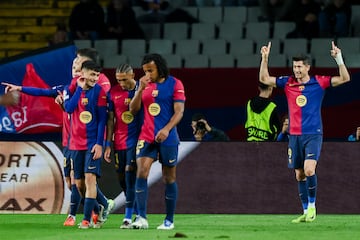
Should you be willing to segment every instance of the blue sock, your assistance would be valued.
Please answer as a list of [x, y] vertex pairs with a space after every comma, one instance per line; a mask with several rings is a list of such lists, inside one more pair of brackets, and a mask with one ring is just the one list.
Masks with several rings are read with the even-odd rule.
[[94, 208], [95, 202], [96, 204], [96, 199], [90, 198], [85, 198], [84, 205], [84, 220], [86, 220], [90, 222], [91, 216], [91, 214]]
[[94, 205], [94, 209], [93, 209], [95, 214], [99, 214], [100, 210], [100, 209], [99, 205], [97, 201], [95, 201]]
[[136, 178], [135, 191], [135, 195], [137, 207], [139, 212], [138, 212], [141, 217], [146, 218], [147, 200], [147, 194], [148, 190], [147, 179], [140, 178]]
[[71, 187], [71, 194], [70, 201], [71, 199], [70, 206], [70, 215], [75, 216], [78, 210], [80, 204], [81, 198], [80, 194], [76, 185], [77, 184], [72, 184]]
[[166, 219], [172, 222], [175, 220], [173, 220], [176, 206], [178, 189], [177, 187], [177, 183], [175, 182], [174, 182], [170, 184], [166, 184], [165, 190], [165, 194], [166, 212]]
[[317, 181], [317, 175], [315, 174], [312, 176], [307, 177], [307, 181], [306, 179], [307, 185], [308, 195], [309, 203], [314, 204], [315, 204], [316, 199]]
[[306, 188], [307, 183], [306, 182], [308, 181], [299, 181], [298, 183], [298, 187], [299, 195], [303, 208], [304, 211], [307, 210], [308, 206], [308, 195], [307, 186]]
[[101, 191], [98, 185], [97, 186], [97, 195], [96, 199], [98, 203], [102, 205], [106, 209], [108, 206], [107, 198], [105, 196]]
[[134, 171], [126, 171], [125, 173], [125, 177], [127, 188], [126, 186], [126, 191], [125, 218], [130, 219], [132, 218], [133, 208], [134, 210], [135, 194], [135, 187], [136, 175]]

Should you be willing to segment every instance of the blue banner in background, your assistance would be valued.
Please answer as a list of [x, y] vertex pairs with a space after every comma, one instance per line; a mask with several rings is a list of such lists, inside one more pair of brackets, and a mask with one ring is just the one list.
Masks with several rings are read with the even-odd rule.
[[[44, 48], [40, 49], [16, 56], [0, 61], [0, 81], [10, 83], [17, 85], [27, 86], [43, 88], [47, 88], [59, 85], [65, 85], [69, 83], [72, 77], [71, 72], [72, 62], [76, 54], [76, 47], [71, 43], [67, 43], [56, 46]], [[25, 94], [21, 94], [19, 104], [16, 106], [0, 108], [0, 134], [5, 133], [39, 134], [55, 132], [61, 132], [62, 124], [62, 111], [52, 98], [31, 96]], [[5, 93], [5, 86], [0, 85], [0, 94]]]

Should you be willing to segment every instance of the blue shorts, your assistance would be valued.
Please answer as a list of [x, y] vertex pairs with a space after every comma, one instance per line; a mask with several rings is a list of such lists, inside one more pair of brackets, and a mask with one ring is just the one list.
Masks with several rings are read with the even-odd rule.
[[158, 159], [160, 163], [166, 166], [172, 167], [177, 165], [178, 155], [178, 145], [174, 146], [169, 146], [163, 145], [160, 143], [150, 143], [146, 142], [143, 140], [139, 140], [137, 144], [136, 152], [136, 156], [137, 158], [144, 157], [149, 157], [155, 160]]
[[288, 167], [296, 169], [303, 169], [305, 160], [313, 160], [318, 161], [320, 156], [322, 146], [323, 136], [318, 134], [309, 134], [307, 135], [289, 135], [288, 154]]
[[71, 150], [71, 156], [73, 163], [74, 177], [75, 179], [79, 179], [84, 178], [86, 172], [87, 173], [92, 173], [98, 176], [99, 178], [101, 175], [101, 170], [102, 158], [94, 160], [92, 159], [93, 157], [93, 153], [91, 153], [91, 150]]
[[125, 172], [125, 168], [127, 165], [136, 168], [136, 148], [134, 147], [123, 150], [115, 150], [115, 168], [117, 173], [123, 173]]
[[70, 177], [70, 173], [73, 168], [73, 164], [71, 160], [71, 151], [67, 148], [69, 147], [63, 147], [63, 153], [64, 159], [63, 166], [64, 176], [66, 177]]

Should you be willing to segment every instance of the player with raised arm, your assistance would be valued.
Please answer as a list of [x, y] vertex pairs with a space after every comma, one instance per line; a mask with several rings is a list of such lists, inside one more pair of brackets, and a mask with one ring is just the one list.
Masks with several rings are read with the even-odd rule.
[[293, 76], [288, 76], [274, 77], [269, 74], [268, 65], [271, 43], [270, 41], [267, 46], [261, 46], [261, 62], [259, 74], [259, 78], [262, 83], [284, 89], [288, 104], [289, 124], [288, 163], [289, 168], [294, 168], [298, 185], [300, 199], [303, 207], [303, 215], [293, 220], [292, 223], [311, 222], [316, 219], [316, 202], [317, 182], [316, 167], [319, 160], [323, 138], [323, 131], [321, 113], [321, 106], [326, 88], [335, 87], [350, 81], [350, 75], [344, 63], [340, 49], [331, 41], [331, 46], [330, 55], [334, 58], [338, 66], [339, 72], [339, 76], [323, 76], [319, 75], [309, 76], [310, 64], [310, 58], [305, 55], [293, 56], [292, 61]]
[[174, 217], [177, 199], [176, 166], [178, 162], [178, 146], [180, 142], [176, 126], [183, 117], [185, 101], [185, 93], [183, 84], [180, 80], [170, 75], [165, 59], [160, 54], [149, 54], [144, 56], [142, 63], [142, 68], [145, 74], [140, 80], [140, 84], [130, 104], [130, 111], [135, 112], [142, 110], [144, 117], [144, 122], [142, 126], [136, 150], [137, 158], [137, 175], [135, 187], [135, 198], [140, 216], [132, 224], [133, 229], [147, 229], [149, 225], [146, 217], [148, 192], [148, 185], [147, 181], [152, 163], [158, 159], [162, 166], [162, 178], [165, 185], [165, 195], [166, 215], [162, 224], [156, 228], [160, 230], [170, 230], [174, 228]]

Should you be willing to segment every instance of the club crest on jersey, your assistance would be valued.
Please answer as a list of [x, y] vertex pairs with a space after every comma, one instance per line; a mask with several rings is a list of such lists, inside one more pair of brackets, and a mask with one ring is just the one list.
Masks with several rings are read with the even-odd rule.
[[159, 115], [159, 114], [161, 110], [161, 108], [159, 104], [157, 103], [153, 103], [149, 105], [148, 110], [150, 114], [150, 115], [155, 116]]
[[306, 105], [307, 104], [307, 100], [306, 96], [302, 95], [299, 95], [296, 99], [296, 104], [300, 107], [302, 107]]
[[124, 104], [127, 105], [129, 105], [131, 101], [131, 98], [125, 98], [124, 100]]
[[81, 101], [82, 106], [83, 105], [87, 105], [88, 103], [88, 98], [82, 98]]
[[160, 91], [156, 90], [153, 90], [152, 93], [152, 97], [157, 97], [158, 96], [158, 92]]
[[90, 123], [92, 119], [92, 115], [91, 112], [87, 111], [82, 111], [84, 112], [81, 112], [79, 116], [79, 120], [83, 123], [86, 124]]

